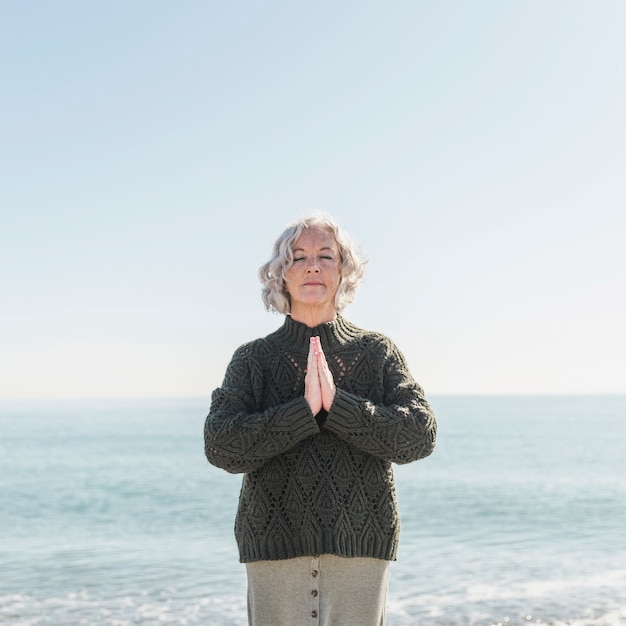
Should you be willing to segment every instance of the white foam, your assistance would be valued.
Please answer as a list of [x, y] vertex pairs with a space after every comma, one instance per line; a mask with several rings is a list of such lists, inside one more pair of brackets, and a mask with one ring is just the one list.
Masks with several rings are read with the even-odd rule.
[[495, 585], [477, 584], [467, 586], [463, 601], [468, 602], [508, 599], [533, 599], [549, 597], [558, 594], [570, 593], [578, 589], [626, 588], [626, 570], [616, 570], [592, 576], [556, 580], [530, 581], [512, 584]]

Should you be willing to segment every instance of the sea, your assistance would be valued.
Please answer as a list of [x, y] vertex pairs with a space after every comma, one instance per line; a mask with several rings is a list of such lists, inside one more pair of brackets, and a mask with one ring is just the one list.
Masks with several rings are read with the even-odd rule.
[[[0, 402], [0, 624], [16, 626], [246, 625], [246, 569], [238, 562], [233, 526], [241, 478], [208, 465], [203, 451], [203, 426], [209, 399], [164, 400]], [[391, 566], [387, 612], [387, 626], [518, 626], [523, 625], [626, 626], [626, 396], [431, 396], [439, 427], [438, 445], [432, 457], [394, 468], [402, 523], [399, 557]]]

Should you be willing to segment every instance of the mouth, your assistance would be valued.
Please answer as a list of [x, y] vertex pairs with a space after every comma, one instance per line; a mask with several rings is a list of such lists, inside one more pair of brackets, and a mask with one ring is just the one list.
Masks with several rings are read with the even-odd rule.
[[305, 281], [304, 286], [323, 286], [323, 283], [318, 281], [311, 281], [310, 282], [306, 282]]

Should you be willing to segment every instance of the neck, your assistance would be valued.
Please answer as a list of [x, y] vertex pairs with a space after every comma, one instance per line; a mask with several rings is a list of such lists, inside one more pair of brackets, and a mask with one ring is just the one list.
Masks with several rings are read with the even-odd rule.
[[292, 319], [298, 322], [302, 323], [311, 328], [315, 327], [321, 324], [336, 320], [337, 314], [334, 308], [324, 307], [293, 307], [291, 314]]

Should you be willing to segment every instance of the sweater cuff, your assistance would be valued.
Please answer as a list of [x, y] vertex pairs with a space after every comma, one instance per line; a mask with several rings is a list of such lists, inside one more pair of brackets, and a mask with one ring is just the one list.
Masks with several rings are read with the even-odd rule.
[[326, 420], [323, 426], [341, 437], [350, 434], [359, 423], [362, 413], [362, 399], [341, 389], [337, 389], [334, 400]]
[[320, 432], [320, 429], [307, 401], [302, 397], [294, 400], [286, 406], [288, 409], [288, 419], [289, 423], [292, 428], [293, 438], [298, 441], [305, 439]]

